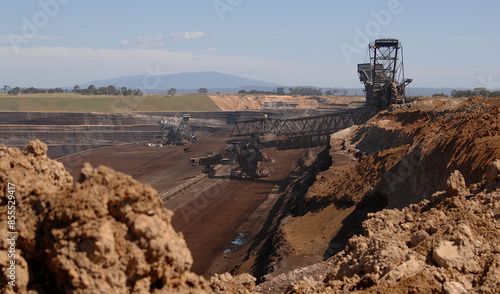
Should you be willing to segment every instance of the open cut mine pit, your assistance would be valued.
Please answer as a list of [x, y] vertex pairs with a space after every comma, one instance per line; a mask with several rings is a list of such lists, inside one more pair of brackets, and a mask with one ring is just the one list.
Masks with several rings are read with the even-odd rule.
[[[146, 142], [153, 142], [152, 138], [160, 132], [157, 121], [166, 116], [172, 116], [176, 113], [103, 114], [99, 113], [5, 113], [3, 122], [0, 126], [0, 132], [8, 145], [23, 146], [30, 139], [38, 138], [49, 143], [48, 155], [58, 158], [76, 182], [79, 178], [84, 162], [96, 167], [102, 165], [130, 175], [142, 183], [148, 184], [158, 190], [159, 198], [201, 176], [201, 168], [190, 166], [189, 158], [209, 155], [223, 148], [235, 121], [259, 118], [265, 115], [276, 117], [301, 117], [306, 113], [315, 113], [310, 110], [270, 110], [258, 112], [205, 112], [189, 113], [192, 128], [198, 138], [198, 142], [185, 146], [148, 147]], [[262, 223], [268, 215], [266, 210], [256, 211], [268, 198], [268, 194], [274, 189], [282, 189], [290, 172], [296, 167], [298, 158], [304, 155], [304, 150], [276, 151], [272, 148], [268, 148], [264, 151], [272, 156], [274, 163], [262, 163], [273, 169], [272, 177], [255, 180], [229, 180], [230, 168], [226, 167], [218, 171], [215, 179], [203, 178], [183, 191], [165, 199], [163, 206], [174, 211], [172, 224], [176, 231], [182, 232], [194, 259], [192, 270], [198, 274], [207, 276], [232, 270], [237, 264], [229, 262], [222, 265], [213, 263], [227, 250], [231, 251], [233, 259], [241, 260], [245, 254], [245, 250], [236, 250], [231, 242], [238, 237], [238, 229], [252, 215], [258, 215]], [[245, 232], [246, 240], [252, 240], [259, 231]]]
[[[193, 195], [190, 191], [186, 191], [187, 196], [181, 195], [177, 196], [182, 202], [171, 200], [166, 202], [165, 206], [175, 212], [172, 222], [173, 227], [178, 231], [182, 232], [188, 246], [192, 252], [194, 261], [192, 269], [195, 273], [208, 276], [215, 273], [219, 273], [232, 270], [237, 264], [226, 264], [224, 268], [213, 267], [214, 272], [209, 271], [217, 257], [229, 252], [234, 256], [238, 248], [232, 250], [231, 241], [238, 239], [238, 228], [254, 213], [260, 214], [263, 220], [266, 216], [267, 210], [256, 212], [257, 208], [265, 201], [269, 199], [269, 195], [274, 188], [283, 185], [288, 175], [297, 163], [297, 158], [303, 155], [306, 151], [300, 150], [281, 152], [272, 155], [275, 159], [274, 165], [275, 169], [271, 177], [266, 179], [248, 180], [229, 179], [229, 173], [222, 169], [216, 176], [216, 181], [201, 191]], [[244, 237], [249, 241], [255, 238], [254, 232], [243, 232], [248, 234]], [[245, 255], [245, 251], [239, 250], [239, 255]], [[253, 224], [258, 227], [264, 225], [257, 223]]]
[[[243, 222], [267, 199], [274, 186], [280, 186], [294, 167], [298, 157], [305, 153], [305, 150], [280, 151], [268, 150], [276, 160], [273, 165], [274, 173], [270, 178], [254, 180], [229, 180], [229, 169], [225, 168], [217, 172], [215, 179], [205, 179], [165, 202], [163, 206], [175, 212], [172, 221], [172, 225], [176, 231], [182, 232], [188, 246], [192, 253], [194, 261], [192, 271], [198, 274], [209, 276], [208, 270], [217, 256], [222, 255], [225, 249], [229, 248], [232, 240], [237, 237], [238, 229]], [[194, 167], [189, 164], [189, 157], [208, 154], [224, 145], [227, 135], [227, 131], [220, 134], [212, 134], [200, 137], [200, 142], [192, 144], [186, 153], [184, 146], [162, 147], [147, 147], [143, 144], [139, 145], [132, 144], [102, 149], [83, 153], [76, 158], [68, 157], [60, 160], [74, 179], [78, 179], [83, 163], [87, 162], [94, 166], [103, 165], [131, 175], [136, 179], [144, 183], [149, 184], [161, 195], [202, 174], [200, 168]], [[225, 268], [221, 272], [231, 270], [231, 264], [229, 269]], [[247, 236], [250, 240], [254, 236]]]
[[[215, 166], [213, 178], [202, 174], [202, 167], [191, 166], [190, 158], [219, 154], [230, 137], [232, 125], [237, 121], [267, 122], [264, 115], [297, 118], [315, 114], [309, 110], [280, 110], [252, 112], [189, 113], [198, 141], [188, 146], [147, 147], [147, 143], [158, 130], [157, 121], [168, 113], [83, 114], [53, 113], [4, 113], [0, 128], [1, 143], [0, 149], [1, 224], [6, 226], [9, 189], [15, 183], [18, 263], [16, 287], [7, 286], [6, 272], [0, 278], [2, 293], [93, 292], [150, 293], [349, 293], [498, 293], [500, 268], [500, 105], [498, 98], [474, 98], [467, 99], [424, 99], [377, 113], [369, 120], [328, 135], [326, 146], [283, 151], [265, 147], [264, 152], [274, 161], [262, 162], [262, 168], [272, 168], [271, 177], [254, 179], [230, 179], [231, 166]], [[3, 229], [0, 248], [5, 251], [10, 247]], [[6, 270], [9, 261], [1, 257], [0, 264]], [[84, 146], [72, 149], [80, 137]], [[36, 138], [48, 141], [49, 147], [37, 140], [26, 142]]]

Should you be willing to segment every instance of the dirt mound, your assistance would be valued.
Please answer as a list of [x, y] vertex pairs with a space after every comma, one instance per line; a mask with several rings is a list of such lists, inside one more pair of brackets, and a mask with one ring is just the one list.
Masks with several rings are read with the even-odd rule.
[[210, 99], [220, 107], [223, 111], [236, 110], [253, 110], [262, 109], [262, 103], [255, 97], [248, 97], [245, 95], [224, 94], [220, 95], [209, 95]]
[[500, 218], [500, 159], [489, 165], [487, 173], [482, 182], [474, 185], [475, 189], [471, 191], [466, 187], [461, 174], [457, 171], [453, 172], [448, 179], [447, 191], [436, 192], [420, 203], [411, 205], [403, 209], [386, 209], [376, 213], [369, 214], [367, 220], [363, 222], [363, 234], [351, 238], [344, 250], [323, 264], [279, 276], [273, 281], [259, 286], [258, 290], [266, 291], [287, 288], [289, 293], [346, 293], [352, 291], [359, 293], [500, 293], [500, 287]]
[[[6, 255], [2, 255], [0, 261], [3, 271], [0, 288], [2, 293], [53, 293], [57, 292], [72, 293], [103, 293], [200, 292], [219, 292], [229, 289], [243, 293], [253, 289], [255, 279], [249, 275], [236, 277], [226, 275], [208, 280], [189, 272], [192, 261], [191, 255], [181, 235], [176, 233], [170, 224], [172, 212], [162, 209], [155, 190], [134, 180], [129, 176], [102, 166], [94, 168], [87, 164], [83, 168], [78, 182], [74, 185], [71, 178], [61, 164], [46, 157], [47, 146], [37, 140], [31, 142], [22, 152], [15, 148], [0, 147], [0, 188], [1, 204], [0, 225], [7, 229], [9, 183], [15, 185], [16, 208], [15, 230], [18, 234], [15, 243], [16, 265], [15, 286], [8, 285], [10, 260]], [[1, 251], [11, 249], [6, 230], [2, 229], [0, 245]]]

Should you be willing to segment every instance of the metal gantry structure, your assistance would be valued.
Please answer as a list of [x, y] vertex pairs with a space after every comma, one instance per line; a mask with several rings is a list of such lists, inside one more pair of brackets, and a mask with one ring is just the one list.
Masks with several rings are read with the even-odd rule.
[[360, 81], [365, 84], [365, 91], [367, 104], [381, 108], [383, 108], [391, 104], [401, 104], [405, 102], [405, 89], [408, 84], [412, 82], [412, 79], [405, 79], [404, 73], [403, 54], [403, 49], [398, 39], [378, 39], [368, 45], [370, 63], [366, 63], [358, 64], [358, 72]]
[[187, 124], [190, 118], [190, 114], [184, 114], [176, 113], [174, 118], [170, 119], [164, 118], [158, 122], [158, 124], [162, 132], [161, 135], [155, 137], [161, 139], [161, 143], [165, 145], [186, 145], [198, 141], [193, 131], [189, 134], [190, 130]]
[[360, 81], [364, 83], [366, 96], [367, 107], [327, 114], [293, 119], [284, 119], [264, 117], [252, 120], [236, 122], [230, 137], [242, 138], [227, 141], [224, 152], [205, 157], [191, 158], [191, 165], [204, 165], [203, 172], [213, 176], [215, 172], [211, 165], [220, 164], [237, 164], [238, 166], [231, 171], [231, 176], [239, 178], [256, 178], [268, 175], [270, 173], [259, 167], [260, 162], [268, 160], [262, 149], [273, 146], [279, 150], [307, 148], [328, 144], [332, 133], [366, 121], [379, 110], [393, 104], [405, 103], [405, 87], [413, 81], [404, 77], [403, 53], [401, 45], [397, 39], [379, 39], [369, 45], [370, 62], [358, 64], [358, 72]]
[[354, 125], [364, 123], [374, 114], [370, 108], [359, 109], [300, 118], [290, 119], [269, 118], [265, 116], [258, 119], [236, 122], [230, 137], [240, 138], [227, 141], [223, 153], [191, 159], [191, 165], [204, 165], [203, 172], [213, 176], [215, 172], [212, 165], [220, 164], [233, 165], [239, 165], [231, 170], [231, 178], [256, 178], [268, 176], [271, 170], [259, 167], [260, 162], [269, 161], [262, 149], [272, 147], [278, 150], [308, 148], [329, 144], [330, 134]]
[[371, 116], [370, 111], [364, 109], [360, 110], [354, 110], [300, 118], [289, 119], [269, 118], [265, 117], [260, 119], [236, 122], [230, 137], [246, 137], [250, 138], [261, 137], [267, 135], [275, 135], [274, 140], [258, 140], [267, 147], [276, 147], [279, 149], [292, 149], [312, 147], [327, 144], [329, 140], [329, 135], [334, 132], [365, 121]]

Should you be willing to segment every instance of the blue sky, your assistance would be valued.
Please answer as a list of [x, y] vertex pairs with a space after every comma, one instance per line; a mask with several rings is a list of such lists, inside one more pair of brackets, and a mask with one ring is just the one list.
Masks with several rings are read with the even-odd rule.
[[317, 0], [312, 1], [286, 0], [115, 0], [41, 0], [37, 1], [2, 1], [2, 17], [0, 21], [0, 83], [16, 86], [54, 87], [75, 85], [95, 80], [122, 76], [201, 71], [216, 71], [291, 86], [310, 85], [324, 87], [361, 87], [356, 72], [356, 64], [364, 62], [368, 43], [378, 38], [399, 38], [404, 48], [406, 76], [414, 79], [412, 87], [473, 87], [500, 88], [500, 60], [498, 52], [500, 45], [500, 2], [492, 0], [479, 1], [375, 0], [351, 1]]

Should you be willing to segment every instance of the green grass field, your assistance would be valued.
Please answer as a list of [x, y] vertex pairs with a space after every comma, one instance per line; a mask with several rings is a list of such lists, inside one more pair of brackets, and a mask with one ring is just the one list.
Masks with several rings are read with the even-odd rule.
[[206, 95], [183, 95], [169, 96], [159, 95], [127, 96], [85, 95], [63, 94], [35, 94], [12, 96], [5, 94], [0, 94], [0, 111], [30, 111], [53, 112], [112, 112], [135, 111], [217, 111], [222, 110]]

